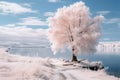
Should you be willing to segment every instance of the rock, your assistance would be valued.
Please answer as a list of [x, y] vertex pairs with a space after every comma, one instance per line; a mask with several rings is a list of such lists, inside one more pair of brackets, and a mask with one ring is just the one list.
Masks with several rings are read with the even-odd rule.
[[80, 60], [76, 62], [66, 61], [65, 62], [63, 65], [64, 66], [72, 66], [70, 65], [75, 66], [76, 66], [88, 69], [95, 71], [102, 70], [100, 69], [104, 69], [104, 67], [102, 63], [100, 62], [95, 62], [97, 61], [92, 62], [88, 62], [90, 61], [83, 59], [85, 60]]

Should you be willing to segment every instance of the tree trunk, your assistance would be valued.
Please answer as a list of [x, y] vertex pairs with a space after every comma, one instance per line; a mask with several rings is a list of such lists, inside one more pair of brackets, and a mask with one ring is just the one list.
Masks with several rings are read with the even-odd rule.
[[78, 61], [76, 56], [74, 52], [74, 47], [72, 50], [72, 62], [77, 62]]
[[[78, 61], [76, 56], [75, 53], [75, 46], [72, 46], [72, 62], [77, 62]], [[69, 24], [69, 30], [71, 35], [70, 38], [70, 39], [71, 44], [74, 40], [70, 26]]]
[[72, 56], [72, 62], [77, 62], [78, 61], [76, 55], [74, 53]]

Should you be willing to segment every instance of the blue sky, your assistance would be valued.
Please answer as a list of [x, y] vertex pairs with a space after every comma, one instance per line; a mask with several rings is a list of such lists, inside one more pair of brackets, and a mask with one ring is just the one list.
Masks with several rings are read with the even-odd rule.
[[120, 4], [119, 6], [120, 0], [82, 0], [0, 0], [0, 40], [4, 40], [8, 41], [14, 38], [15, 40], [19, 38], [20, 39], [24, 41], [24, 39], [29, 38], [34, 38], [34, 41], [36, 41], [40, 39], [43, 39], [43, 37], [48, 27], [46, 20], [48, 17], [54, 15], [54, 11], [55, 13], [57, 9], [62, 7], [64, 6], [68, 6], [76, 2], [83, 1], [89, 7], [92, 14], [92, 16], [100, 15], [101, 14], [105, 16], [105, 20], [102, 25], [102, 36], [100, 40], [101, 41], [120, 41]]

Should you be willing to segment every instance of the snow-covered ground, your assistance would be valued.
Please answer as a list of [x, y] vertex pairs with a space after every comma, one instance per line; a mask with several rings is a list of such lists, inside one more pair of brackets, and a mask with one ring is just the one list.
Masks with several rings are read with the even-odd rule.
[[45, 58], [41, 58], [25, 57], [17, 55], [12, 55], [4, 51], [7, 49], [1, 48], [0, 49], [0, 80], [119, 80], [119, 79], [113, 76], [108, 75], [104, 70], [95, 71], [87, 70], [89, 69], [84, 69], [78, 66], [68, 65], [70, 66], [63, 66], [64, 62], [64, 61], [60, 59]]

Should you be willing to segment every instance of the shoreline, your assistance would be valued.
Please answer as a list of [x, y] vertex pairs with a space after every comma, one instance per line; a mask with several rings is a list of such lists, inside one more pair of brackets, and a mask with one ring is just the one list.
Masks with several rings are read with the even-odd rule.
[[50, 58], [40, 58], [26, 57], [17, 55], [13, 55], [6, 52], [4, 48], [0, 48], [0, 79], [5, 80], [21, 80], [25, 79], [32, 80], [39, 80], [37, 79], [46, 80], [70, 80], [68, 79], [75, 80], [80, 80], [78, 79], [87, 80], [116, 80], [120, 79], [114, 76], [109, 75], [103, 70], [96, 71], [92, 71], [87, 69], [80, 68], [76, 66], [77, 67], [73, 66], [65, 66], [61, 65], [65, 62], [63, 60]]

